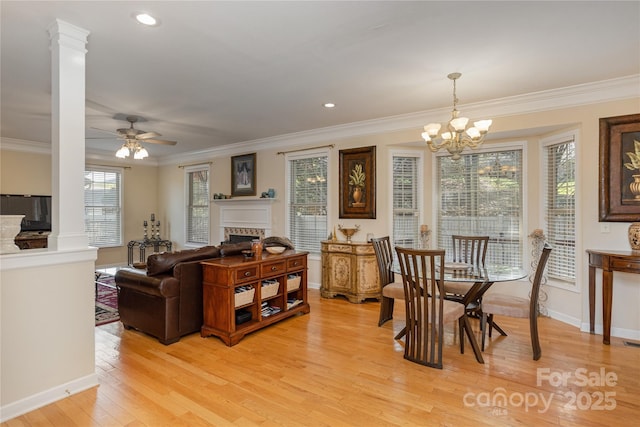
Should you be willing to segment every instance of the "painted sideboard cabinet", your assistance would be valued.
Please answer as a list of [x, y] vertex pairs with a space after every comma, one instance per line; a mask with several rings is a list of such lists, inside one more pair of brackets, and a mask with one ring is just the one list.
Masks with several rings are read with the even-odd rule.
[[338, 295], [345, 296], [351, 303], [360, 303], [369, 298], [380, 300], [381, 292], [377, 262], [372, 244], [368, 242], [329, 241], [321, 241], [322, 269], [321, 297], [332, 298]]

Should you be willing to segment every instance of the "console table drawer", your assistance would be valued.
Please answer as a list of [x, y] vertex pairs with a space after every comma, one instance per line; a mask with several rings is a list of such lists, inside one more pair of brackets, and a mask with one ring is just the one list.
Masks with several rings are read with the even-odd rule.
[[280, 261], [282, 262], [263, 264], [261, 266], [261, 277], [268, 277], [274, 275], [280, 274], [286, 272], [286, 261]]
[[619, 258], [612, 257], [610, 260], [611, 264], [611, 268], [617, 271], [628, 272], [633, 272], [637, 273], [640, 272], [640, 260], [633, 260], [629, 259]]
[[258, 269], [258, 265], [249, 266], [244, 268], [239, 268], [235, 270], [235, 283], [241, 283], [249, 281], [254, 280], [259, 276]]
[[302, 257], [298, 257], [293, 259], [288, 260], [287, 269], [287, 271], [297, 271], [301, 269], [304, 269], [306, 265], [306, 256]]

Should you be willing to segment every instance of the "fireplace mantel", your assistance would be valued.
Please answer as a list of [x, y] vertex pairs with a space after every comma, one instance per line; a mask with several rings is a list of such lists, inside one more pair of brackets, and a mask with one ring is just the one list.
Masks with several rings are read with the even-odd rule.
[[230, 199], [215, 199], [211, 201], [219, 207], [219, 235], [222, 241], [225, 237], [225, 229], [259, 229], [264, 230], [263, 236], [267, 237], [272, 235], [272, 203], [277, 200], [273, 198], [234, 198]]

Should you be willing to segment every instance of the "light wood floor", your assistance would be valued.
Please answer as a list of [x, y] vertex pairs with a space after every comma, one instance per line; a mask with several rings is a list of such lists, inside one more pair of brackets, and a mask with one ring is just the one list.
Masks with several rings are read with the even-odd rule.
[[[637, 424], [640, 413], [640, 348], [626, 346], [621, 339], [612, 338], [611, 346], [602, 345], [602, 336], [582, 333], [575, 328], [548, 318], [540, 318], [540, 331], [543, 354], [540, 361], [532, 361], [527, 320], [495, 319], [509, 332], [509, 337], [494, 336], [484, 354], [485, 365], [477, 364], [469, 345], [464, 355], [459, 354], [458, 338], [451, 324], [445, 339], [445, 367], [440, 371], [403, 360], [403, 342], [392, 339], [404, 324], [403, 307], [396, 306], [395, 320], [377, 328], [379, 303], [352, 304], [341, 298], [329, 300], [320, 298], [318, 290], [310, 290], [311, 314], [290, 319], [249, 335], [236, 346], [228, 347], [215, 337], [205, 338], [193, 334], [170, 346], [161, 345], [154, 339], [134, 331], [124, 331], [119, 323], [96, 327], [96, 363], [100, 386], [78, 394], [6, 422], [1, 426], [171, 426], [278, 425], [313, 426], [441, 425], [453, 426], [504, 425], [620, 426]], [[580, 385], [582, 375], [599, 379], [601, 371], [617, 375], [616, 385]], [[565, 384], [537, 383], [538, 369], [545, 370], [551, 379], [570, 374]], [[551, 403], [546, 408], [541, 399]]]

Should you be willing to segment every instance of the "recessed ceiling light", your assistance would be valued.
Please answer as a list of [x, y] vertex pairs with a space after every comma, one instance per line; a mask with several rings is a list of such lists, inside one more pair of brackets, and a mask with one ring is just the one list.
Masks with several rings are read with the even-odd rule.
[[154, 26], [157, 24], [157, 20], [152, 16], [146, 13], [136, 13], [135, 15], [135, 19], [140, 23], [149, 26]]
[[334, 108], [336, 106], [335, 103], [328, 102], [323, 104], [323, 106], [326, 108]]

